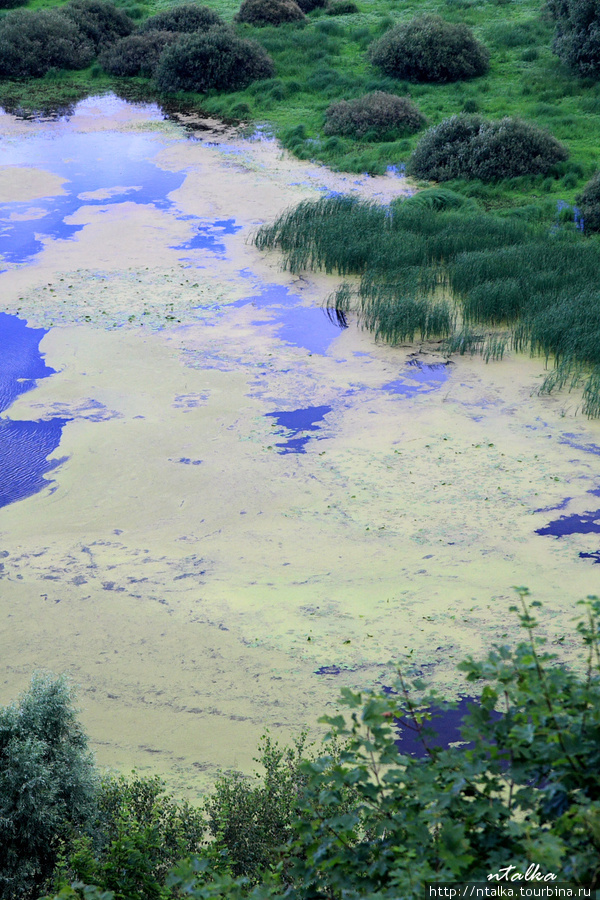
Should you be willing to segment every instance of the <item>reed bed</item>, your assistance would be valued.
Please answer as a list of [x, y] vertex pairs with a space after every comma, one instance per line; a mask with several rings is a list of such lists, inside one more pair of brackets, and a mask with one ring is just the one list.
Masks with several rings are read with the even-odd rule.
[[542, 356], [555, 364], [543, 387], [548, 390], [583, 387], [583, 412], [600, 417], [600, 242], [566, 227], [545, 227], [525, 221], [485, 213], [469, 204], [456, 203], [450, 191], [439, 191], [440, 196], [396, 201], [388, 207], [340, 195], [302, 203], [256, 233], [255, 242], [259, 248], [282, 250], [285, 267], [294, 272], [310, 269], [358, 277], [355, 285], [346, 281], [327, 303], [345, 317], [354, 310], [362, 326], [372, 331], [376, 338], [393, 344], [438, 339], [447, 353], [480, 353], [486, 359], [501, 359], [508, 348]]

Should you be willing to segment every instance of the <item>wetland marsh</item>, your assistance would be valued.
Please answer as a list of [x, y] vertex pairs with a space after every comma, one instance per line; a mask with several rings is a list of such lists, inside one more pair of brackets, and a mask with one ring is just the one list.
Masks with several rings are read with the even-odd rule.
[[[341, 279], [330, 275], [283, 272], [280, 253], [259, 251], [250, 241], [258, 228], [301, 200], [342, 192], [387, 203], [413, 190], [403, 177], [344, 175], [289, 157], [274, 140], [165, 118], [157, 106], [129, 104], [110, 96], [89, 98], [58, 119], [0, 117], [0, 201], [3, 220], [0, 306], [4, 322], [32, 346], [30, 363], [16, 363], [0, 426], [52, 431], [54, 444], [36, 462], [24, 493], [3, 484], [1, 518], [3, 703], [25, 687], [34, 668], [68, 672], [79, 686], [82, 717], [101, 765], [161, 773], [176, 791], [197, 794], [220, 766], [249, 770], [259, 738], [266, 728], [285, 739], [335, 706], [340, 686], [384, 685], [389, 661], [400, 659], [452, 695], [461, 692], [455, 666], [466, 654], [484, 652], [495, 640], [514, 640], [519, 624], [506, 621], [514, 584], [526, 584], [543, 603], [552, 631], [570, 636], [574, 604], [598, 584], [600, 423], [582, 417], [578, 392], [538, 395], [545, 373], [543, 359], [510, 353], [501, 363], [463, 356], [440, 359], [428, 345], [389, 347], [359, 328], [350, 313], [346, 329], [328, 318], [322, 307]], [[28, 455], [24, 438], [14, 452]]]

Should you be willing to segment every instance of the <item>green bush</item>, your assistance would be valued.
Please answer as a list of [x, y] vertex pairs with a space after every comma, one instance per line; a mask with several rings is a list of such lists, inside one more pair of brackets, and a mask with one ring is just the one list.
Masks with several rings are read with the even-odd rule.
[[315, 9], [324, 7], [328, 0], [298, 0], [298, 5], [305, 14], [309, 13]]
[[166, 876], [173, 865], [182, 858], [200, 851], [205, 825], [201, 812], [185, 802], [178, 803], [166, 794], [164, 782], [158, 777], [141, 777], [135, 774], [129, 780], [122, 776], [104, 778], [99, 787], [97, 797], [98, 814], [93, 837], [82, 836], [74, 842], [73, 848], [60, 862], [54, 875], [54, 887], [58, 890], [75, 881], [83, 881], [104, 890], [110, 890], [126, 900], [160, 900], [169, 895], [164, 888]]
[[136, 28], [133, 20], [122, 10], [115, 7], [113, 3], [102, 0], [71, 0], [60, 8], [60, 12], [71, 20], [94, 47], [96, 53], [116, 40], [129, 34]]
[[393, 140], [404, 135], [416, 132], [425, 124], [425, 118], [416, 106], [407, 97], [400, 97], [380, 91], [376, 91], [357, 99], [333, 104], [326, 110], [325, 134], [337, 134], [361, 139], [367, 137], [373, 140]]
[[351, 0], [333, 0], [328, 6], [326, 12], [327, 16], [335, 16], [355, 14], [359, 12], [358, 6]]
[[255, 80], [268, 78], [274, 76], [274, 67], [270, 58], [259, 44], [238, 37], [230, 31], [223, 29], [201, 34], [184, 35], [174, 44], [165, 48], [156, 71], [155, 80], [160, 90], [166, 92], [187, 91], [204, 92], [211, 89], [226, 91], [242, 89]]
[[554, 51], [569, 68], [580, 76], [596, 79], [600, 77], [600, 7], [595, 0], [547, 0], [547, 9], [556, 25], [553, 47]]
[[600, 172], [595, 174], [591, 180], [585, 185], [582, 193], [578, 196], [576, 201], [578, 204], [585, 232], [600, 232]]
[[386, 75], [417, 82], [449, 82], [476, 77], [486, 73], [489, 68], [489, 54], [485, 46], [476, 40], [468, 27], [463, 24], [451, 24], [434, 15], [424, 15], [404, 24], [398, 25], [387, 32], [368, 49], [369, 60]]
[[160, 12], [146, 20], [141, 27], [139, 31], [168, 31], [182, 33], [206, 32], [213, 27], [225, 24], [220, 16], [213, 10], [207, 7], [193, 4], [182, 4]]
[[20, 6], [27, 2], [27, 0], [0, 0], [0, 10], [12, 9], [16, 7]]
[[0, 77], [17, 78], [41, 77], [51, 69], [79, 69], [87, 67], [94, 57], [94, 47], [73, 21], [58, 10], [16, 10], [8, 13], [0, 22]]
[[479, 179], [484, 182], [526, 175], [547, 174], [554, 165], [568, 157], [568, 150], [547, 132], [532, 124], [518, 119], [507, 118], [496, 121], [486, 121], [477, 116], [459, 115], [445, 120], [425, 133], [419, 142], [409, 161], [408, 171], [417, 177], [428, 180], [445, 181], [456, 178]]
[[305, 14], [295, 0], [244, 0], [236, 17], [236, 21], [257, 25], [279, 25], [285, 23], [301, 21], [305, 18]]
[[177, 41], [178, 35], [171, 31], [152, 31], [137, 33], [128, 36], [117, 41], [100, 55], [99, 61], [103, 69], [110, 74], [118, 76], [136, 76], [140, 75], [148, 77], [154, 75], [161, 55], [166, 46]]
[[91, 827], [95, 810], [95, 780], [93, 763], [88, 751], [87, 738], [77, 721], [70, 690], [64, 679], [35, 675], [28, 692], [16, 703], [0, 709], [0, 896], [5, 900], [30, 897], [35, 889], [51, 874], [56, 862], [61, 843], [69, 838], [73, 829], [84, 832]]

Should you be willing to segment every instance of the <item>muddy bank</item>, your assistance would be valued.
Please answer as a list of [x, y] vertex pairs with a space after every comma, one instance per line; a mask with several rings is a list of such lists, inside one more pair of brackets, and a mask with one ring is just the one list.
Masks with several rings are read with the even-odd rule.
[[[0, 118], [7, 166], [17, 131], [32, 168], [61, 179], [64, 219], [31, 219], [35, 251], [21, 260], [2, 264], [2, 308], [50, 330], [40, 345], [53, 374], [19, 397], [3, 415], [22, 421], [65, 421], [57, 454], [68, 459], [50, 473], [51, 488], [0, 509], [4, 670], [0, 695], [6, 701], [25, 685], [33, 668], [69, 671], [81, 688], [80, 703], [101, 763], [163, 773], [178, 790], [196, 791], [221, 765], [250, 768], [259, 736], [266, 726], [284, 738], [334, 704], [341, 684], [385, 683], [388, 660], [409, 656], [408, 667], [457, 692], [456, 661], [519, 634], [508, 613], [512, 584], [526, 584], [545, 605], [548, 627], [569, 635], [575, 602], [596, 589], [598, 537], [594, 532], [538, 533], [561, 514], [580, 515], [598, 507], [600, 426], [579, 417], [574, 395], [536, 396], [544, 371], [540, 361], [520, 357], [486, 365], [479, 359], [458, 358], [442, 369], [434, 357], [377, 345], [354, 325], [340, 330], [318, 308], [337, 280], [282, 274], [277, 256], [262, 256], [247, 242], [253, 228], [299, 199], [343, 187], [342, 177], [290, 159], [269, 141], [195, 140], [153, 110], [88, 101], [68, 123], [20, 123]], [[408, 188], [402, 179], [357, 179], [354, 188], [386, 199]], [[82, 186], [69, 168], [72, 159], [99, 174]], [[64, 140], [61, 158], [44, 157], [46, 139]], [[108, 133], [113, 156], [102, 157], [92, 138]], [[123, 167], [115, 164], [114, 147], [129, 155]], [[8, 220], [20, 198], [2, 208]]]

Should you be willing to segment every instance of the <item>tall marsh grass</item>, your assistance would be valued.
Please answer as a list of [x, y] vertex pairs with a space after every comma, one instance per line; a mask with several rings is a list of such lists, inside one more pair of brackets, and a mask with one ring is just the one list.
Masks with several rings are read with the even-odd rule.
[[447, 352], [480, 353], [486, 359], [501, 359], [508, 347], [552, 360], [555, 368], [546, 380], [545, 390], [582, 386], [584, 413], [600, 417], [600, 242], [567, 228], [547, 227], [524, 219], [486, 214], [473, 205], [456, 203], [451, 192], [443, 189], [441, 196], [396, 201], [388, 207], [342, 195], [302, 203], [256, 233], [255, 242], [260, 249], [280, 249], [286, 268], [293, 272], [311, 269], [357, 278], [355, 285], [347, 280], [329, 300], [329, 305], [345, 315], [354, 310], [362, 326], [373, 332], [376, 338], [394, 344], [437, 338]]

